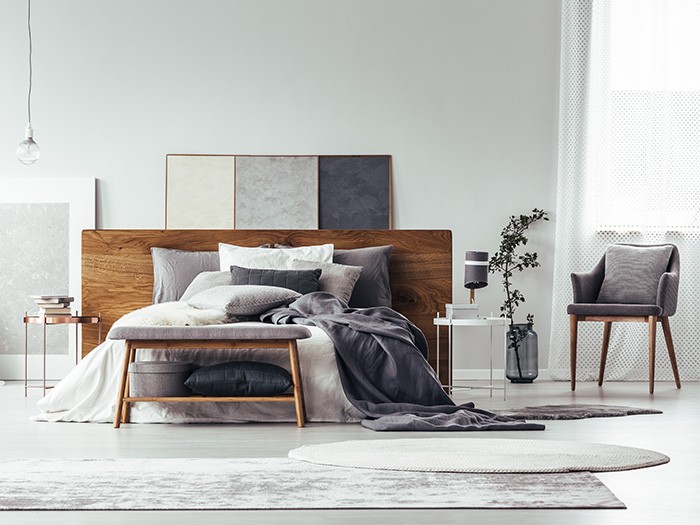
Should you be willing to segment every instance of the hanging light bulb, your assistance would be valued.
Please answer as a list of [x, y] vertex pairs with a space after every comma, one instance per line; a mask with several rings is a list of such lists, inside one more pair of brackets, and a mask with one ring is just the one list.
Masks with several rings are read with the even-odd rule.
[[33, 139], [33, 130], [30, 124], [28, 124], [25, 130], [25, 140], [22, 141], [17, 148], [16, 153], [17, 157], [22, 164], [28, 165], [32, 164], [38, 160], [40, 156], [40, 148]]
[[32, 80], [33, 71], [32, 64], [32, 44], [31, 21], [31, 0], [27, 0], [28, 7], [27, 20], [29, 47], [29, 84], [27, 101], [28, 123], [25, 129], [25, 139], [19, 145], [16, 151], [17, 157], [22, 164], [31, 165], [39, 159], [40, 155], [40, 151], [39, 147], [33, 139], [33, 130], [31, 124], [31, 102]]

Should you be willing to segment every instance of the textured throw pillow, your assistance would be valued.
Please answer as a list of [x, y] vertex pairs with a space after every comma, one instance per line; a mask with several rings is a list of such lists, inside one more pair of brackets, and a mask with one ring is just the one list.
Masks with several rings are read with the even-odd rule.
[[184, 384], [195, 392], [207, 396], [231, 397], [272, 396], [283, 394], [293, 385], [292, 377], [288, 371], [278, 366], [266, 363], [258, 362], [241, 361], [224, 363], [201, 368], [191, 374]]
[[362, 272], [362, 267], [358, 266], [351, 266], [332, 263], [320, 263], [311, 261], [297, 260], [293, 260], [293, 268], [317, 268], [322, 270], [319, 281], [320, 285], [319, 290], [331, 293], [340, 299], [343, 303], [348, 304], [356, 283]]
[[218, 286], [235, 284], [231, 282], [231, 273], [228, 271], [206, 271], [197, 275], [187, 288], [180, 299], [182, 301], [189, 301], [193, 296], [202, 291]]
[[267, 269], [245, 268], [237, 266], [232, 266], [230, 272], [231, 280], [230, 284], [239, 285], [276, 286], [296, 291], [302, 294], [307, 294], [319, 290], [320, 284], [319, 279], [322, 273], [322, 269], [300, 270], [285, 270]]
[[219, 256], [217, 252], [191, 251], [156, 247], [152, 247], [151, 251], [153, 263], [154, 277], [153, 304], [179, 300], [188, 286], [199, 273], [206, 271], [219, 270]]
[[606, 251], [605, 260], [605, 276], [597, 299], [597, 303], [642, 304], [656, 304], [658, 284], [662, 274], [666, 272], [673, 248], [672, 246], [659, 246], [643, 247], [624, 245], [610, 245]]
[[389, 278], [389, 261], [393, 246], [388, 246], [371, 247], [347, 250], [335, 250], [333, 257], [333, 262], [344, 265], [361, 266], [363, 269], [356, 283], [349, 302], [349, 306], [355, 308], [392, 305], [392, 299]]
[[258, 315], [272, 308], [288, 304], [300, 297], [301, 293], [283, 288], [271, 286], [239, 285], [229, 285], [225, 286], [219, 286], [205, 290], [195, 295], [188, 301], [189, 305], [199, 309], [220, 309], [233, 316], [243, 316]]
[[284, 249], [249, 248], [220, 243], [219, 248], [220, 270], [230, 270], [231, 265], [249, 268], [286, 269], [292, 269], [291, 264], [294, 259], [301, 259], [322, 262], [331, 262], [333, 255], [333, 244], [328, 244], [317, 246], [308, 246]]

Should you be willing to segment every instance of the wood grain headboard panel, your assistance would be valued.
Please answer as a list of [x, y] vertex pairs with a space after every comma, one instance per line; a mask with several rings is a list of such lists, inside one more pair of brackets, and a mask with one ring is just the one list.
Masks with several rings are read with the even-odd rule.
[[[430, 346], [430, 362], [435, 368], [436, 335], [432, 320], [436, 313], [444, 310], [444, 304], [452, 302], [452, 236], [450, 230], [84, 230], [82, 236], [82, 308], [86, 315], [102, 314], [102, 334], [106, 333], [117, 319], [128, 312], [152, 304], [153, 270], [150, 247], [159, 247], [189, 250], [218, 250], [218, 242], [254, 247], [266, 243], [277, 243], [296, 246], [333, 243], [338, 250], [390, 244], [394, 246], [390, 262], [390, 276], [394, 308], [415, 323], [425, 334]], [[98, 332], [96, 326], [84, 324], [82, 354], [86, 355], [98, 344]], [[446, 341], [441, 341], [441, 380], [446, 382], [448, 370]]]

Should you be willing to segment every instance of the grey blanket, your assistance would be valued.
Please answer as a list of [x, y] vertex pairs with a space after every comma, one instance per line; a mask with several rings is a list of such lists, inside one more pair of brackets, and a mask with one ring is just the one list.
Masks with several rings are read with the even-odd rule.
[[370, 419], [363, 421], [363, 425], [374, 430], [543, 430], [545, 425], [530, 423], [477, 409], [470, 403], [457, 406], [444, 391], [427, 360], [428, 345], [423, 333], [401, 314], [387, 307], [348, 309], [334, 295], [324, 292], [315, 292], [303, 296], [286, 307], [273, 309], [261, 316], [261, 321], [279, 324], [315, 325], [326, 332], [334, 344], [340, 378], [346, 395], [350, 402]]

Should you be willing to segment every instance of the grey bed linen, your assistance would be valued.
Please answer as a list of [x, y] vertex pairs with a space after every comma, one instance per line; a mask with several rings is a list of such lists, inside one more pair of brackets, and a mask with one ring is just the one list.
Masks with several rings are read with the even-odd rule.
[[334, 296], [325, 292], [314, 292], [301, 297], [288, 306], [271, 310], [261, 316], [261, 321], [279, 324], [315, 325], [325, 331], [333, 342], [342, 386], [349, 401], [366, 416], [377, 421], [363, 423], [366, 427], [378, 430], [515, 430], [543, 430], [545, 425], [529, 423], [477, 409], [470, 403], [457, 406], [444, 391], [426, 359], [428, 350], [427, 342], [421, 331], [401, 314], [387, 307], [348, 309]]

